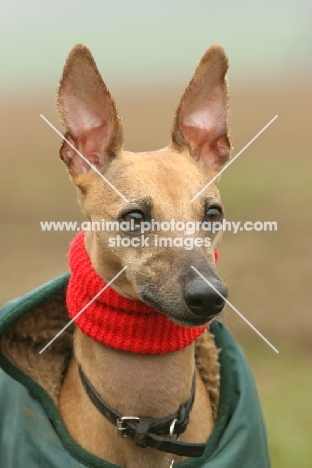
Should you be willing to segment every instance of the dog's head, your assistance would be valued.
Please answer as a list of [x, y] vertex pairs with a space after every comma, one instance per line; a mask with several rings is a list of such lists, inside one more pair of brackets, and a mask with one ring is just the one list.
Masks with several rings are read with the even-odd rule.
[[[65, 130], [65, 139], [60, 150], [60, 157], [66, 163], [73, 182], [77, 186], [81, 208], [89, 223], [85, 238], [86, 248], [95, 269], [102, 278], [109, 282], [125, 265], [126, 270], [111, 286], [128, 298], [141, 299], [162, 312], [174, 321], [187, 326], [204, 324], [224, 308], [224, 301], [219, 294], [226, 296], [227, 290], [215, 272], [214, 252], [220, 240], [221, 232], [213, 229], [216, 223], [222, 221], [223, 211], [218, 190], [213, 183], [204, 188], [218, 173], [229, 159], [230, 147], [227, 125], [228, 96], [226, 76], [228, 61], [221, 46], [211, 46], [201, 60], [190, 83], [181, 99], [174, 118], [171, 143], [159, 151], [144, 153], [132, 153], [123, 150], [123, 128], [115, 103], [100, 75], [90, 51], [83, 45], [77, 44], [70, 53], [65, 65], [58, 92], [58, 108]], [[208, 280], [209, 285], [198, 273]]]

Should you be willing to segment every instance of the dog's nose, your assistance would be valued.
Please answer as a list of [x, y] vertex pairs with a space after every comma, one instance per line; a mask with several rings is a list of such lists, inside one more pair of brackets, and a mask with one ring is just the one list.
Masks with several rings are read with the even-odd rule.
[[208, 318], [216, 315], [221, 312], [225, 304], [225, 300], [222, 297], [227, 298], [228, 293], [228, 289], [222, 282], [215, 278], [211, 278], [208, 280], [211, 285], [199, 278], [187, 283], [184, 294], [184, 298], [188, 307], [193, 314], [200, 316], [207, 315]]

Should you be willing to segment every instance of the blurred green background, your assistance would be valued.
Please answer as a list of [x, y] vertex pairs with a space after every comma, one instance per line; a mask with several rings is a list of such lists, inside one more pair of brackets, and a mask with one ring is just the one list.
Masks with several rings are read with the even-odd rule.
[[40, 112], [61, 130], [53, 99], [66, 55], [75, 43], [83, 42], [90, 48], [123, 118], [126, 136], [126, 148], [134, 151], [157, 149], [168, 142], [172, 118], [180, 97], [204, 51], [213, 43], [221, 43], [230, 59], [230, 123], [234, 155], [277, 113], [279, 118], [223, 174], [220, 186], [228, 220], [253, 221], [275, 220], [278, 224], [278, 232], [253, 232], [225, 233], [220, 251], [219, 273], [229, 287], [231, 301], [281, 352], [277, 355], [228, 307], [222, 317], [243, 347], [255, 374], [266, 420], [273, 468], [312, 467], [311, 429], [312, 425], [311, 391], [312, 386], [311, 339], [312, 321], [310, 293], [311, 283], [311, 228], [312, 224], [311, 185], [312, 34], [311, 29], [312, 5], [310, 1], [259, 2], [235, 1], [212, 2], [204, 0], [130, 1], [27, 1], [15, 0], [1, 5], [1, 89], [0, 94], [1, 136], [0, 141], [1, 183], [1, 264], [0, 303], [22, 294], [67, 269], [66, 252], [73, 233], [40, 231], [39, 220], [81, 220], [75, 193], [64, 167], [57, 157], [60, 139], [39, 117]]

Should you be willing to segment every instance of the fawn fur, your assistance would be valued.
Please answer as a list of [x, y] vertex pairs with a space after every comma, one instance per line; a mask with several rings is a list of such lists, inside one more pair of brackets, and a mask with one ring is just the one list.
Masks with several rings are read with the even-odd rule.
[[[124, 195], [128, 202], [110, 187], [66, 141], [61, 145], [60, 156], [67, 166], [73, 183], [77, 187], [80, 207], [89, 221], [119, 220], [123, 213], [140, 212], [158, 221], [201, 221], [209, 206], [222, 206], [217, 188], [213, 183], [191, 204], [190, 201], [226, 163], [230, 156], [230, 145], [227, 126], [228, 94], [226, 75], [228, 62], [222, 48], [217, 45], [210, 47], [201, 60], [190, 83], [182, 97], [175, 115], [169, 145], [162, 149], [151, 152], [132, 153], [123, 149], [123, 126], [114, 101], [100, 75], [90, 51], [79, 43], [70, 52], [65, 65], [58, 92], [58, 109], [65, 131], [65, 138]], [[88, 398], [79, 379], [77, 361], [81, 364], [93, 386], [109, 405], [125, 415], [143, 414], [158, 418], [174, 413], [181, 404], [188, 400], [194, 371], [196, 372], [196, 394], [189, 424], [181, 440], [192, 442], [205, 442], [213, 430], [215, 406], [212, 395], [218, 388], [217, 352], [207, 332], [207, 360], [199, 366], [195, 358], [196, 342], [181, 350], [161, 355], [143, 355], [120, 351], [103, 346], [76, 329], [74, 339], [74, 355], [69, 365], [59, 396], [59, 410], [70, 433], [81, 446], [99, 457], [124, 468], [169, 467], [164, 454], [154, 449], [137, 447], [132, 439], [117, 437], [115, 427], [100, 414]], [[207, 316], [195, 316], [189, 309], [184, 297], [186, 284], [197, 276], [190, 266], [194, 266], [207, 278], [218, 278], [215, 268], [214, 253], [222, 233], [211, 234], [211, 245], [198, 247], [188, 250], [182, 248], [132, 247], [127, 248], [109, 247], [108, 238], [112, 233], [103, 231], [88, 231], [85, 236], [85, 247], [95, 270], [106, 282], [110, 281], [125, 265], [129, 266], [111, 285], [119, 294], [127, 298], [156, 303], [158, 309], [172, 320], [185, 326], [199, 325], [208, 321]], [[207, 376], [213, 368], [212, 394], [207, 389]], [[181, 236], [181, 232], [171, 232], [172, 236]]]

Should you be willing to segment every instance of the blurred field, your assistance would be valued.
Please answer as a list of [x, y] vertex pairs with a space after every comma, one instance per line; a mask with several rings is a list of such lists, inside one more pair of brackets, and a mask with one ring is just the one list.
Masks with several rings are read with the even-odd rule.
[[267, 426], [270, 450], [272, 457], [272, 467], [282, 468], [287, 467], [310, 468], [312, 459], [311, 431], [312, 423], [312, 414], [310, 401], [312, 384], [311, 365], [311, 352], [306, 352], [293, 346], [283, 347], [283, 351], [277, 356], [270, 356], [263, 352], [262, 346], [250, 339], [246, 342], [244, 338], [240, 340], [252, 366], [257, 382]]
[[[281, 351], [278, 356], [228, 308], [224, 313], [224, 320], [242, 344], [254, 370], [267, 422], [273, 468], [309, 468], [312, 463], [311, 435], [312, 413], [310, 399], [312, 383], [311, 340], [312, 320], [310, 295], [311, 273], [312, 182], [311, 117], [312, 102], [311, 83], [304, 82], [283, 84], [261, 84], [243, 88], [234, 83], [231, 87], [231, 106], [230, 123], [235, 155], [276, 113], [280, 116], [265, 133], [224, 173], [220, 186], [227, 219], [244, 221], [273, 220], [278, 222], [278, 232], [225, 233], [220, 252], [219, 273], [229, 286], [231, 302]], [[1, 280], [0, 303], [24, 293], [65, 270], [67, 246], [74, 233], [40, 232], [39, 220], [81, 220], [74, 189], [70, 183], [64, 166], [58, 159], [59, 137], [38, 117], [41, 112], [60, 129], [53, 101], [53, 89], [41, 95], [6, 96], [2, 99], [0, 113], [2, 126], [0, 159], [2, 176], [0, 205], [1, 215]], [[115, 89], [108, 83], [115, 97], [124, 122], [126, 134], [126, 148], [132, 150], [156, 149], [167, 143], [174, 111], [183, 89], [139, 91]]]

